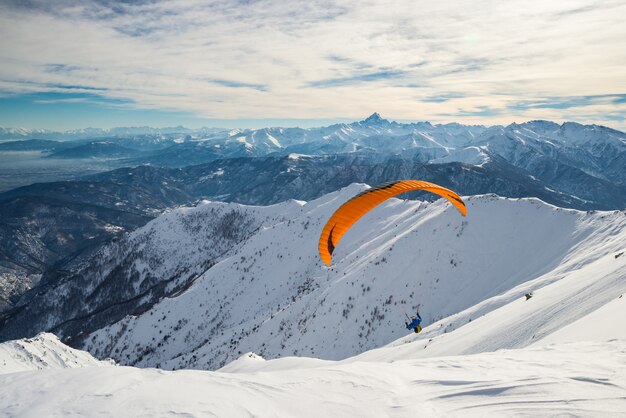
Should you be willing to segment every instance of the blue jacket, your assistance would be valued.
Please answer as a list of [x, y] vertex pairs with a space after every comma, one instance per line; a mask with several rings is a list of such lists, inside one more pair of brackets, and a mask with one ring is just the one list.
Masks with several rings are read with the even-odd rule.
[[421, 324], [422, 320], [421, 317], [414, 318], [411, 322], [406, 325], [406, 327], [408, 330], [412, 330], [416, 328], [417, 326]]

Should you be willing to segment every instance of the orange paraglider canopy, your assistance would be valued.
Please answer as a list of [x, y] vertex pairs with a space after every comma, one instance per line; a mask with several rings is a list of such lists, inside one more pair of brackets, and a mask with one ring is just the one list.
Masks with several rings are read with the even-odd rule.
[[461, 198], [453, 191], [429, 182], [417, 180], [401, 180], [381, 184], [363, 192], [349, 200], [335, 211], [322, 230], [318, 246], [320, 256], [324, 263], [330, 266], [333, 252], [342, 237], [352, 225], [373, 208], [388, 199], [402, 193], [418, 190], [424, 190], [441, 196], [447, 199], [460, 211], [462, 215], [466, 217], [466, 207]]

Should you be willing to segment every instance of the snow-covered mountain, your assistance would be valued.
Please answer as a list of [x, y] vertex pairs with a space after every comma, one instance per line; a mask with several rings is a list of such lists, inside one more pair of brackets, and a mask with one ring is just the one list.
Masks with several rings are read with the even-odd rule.
[[[195, 208], [183, 208], [163, 215], [153, 222], [101, 248], [87, 257], [79, 257], [63, 267], [72, 273], [61, 277], [46, 276], [40, 286], [23, 296], [16, 307], [2, 318], [2, 332], [4, 340], [17, 336], [33, 334], [42, 329], [51, 330], [66, 337], [74, 337], [117, 321], [129, 313], [143, 312], [165, 297], [171, 297], [185, 290], [198, 276], [235, 249], [264, 225], [280, 223], [287, 215], [275, 207], [248, 207], [235, 204], [216, 203]], [[300, 207], [295, 202], [287, 202], [279, 207]]]
[[[12, 306], [13, 300], [32, 284], [34, 275], [43, 274], [55, 264], [123, 231], [138, 226], [137, 214], [152, 216], [165, 208], [207, 199], [256, 204], [277, 203], [291, 198], [310, 200], [354, 182], [373, 184], [403, 178], [420, 178], [438, 183], [468, 195], [490, 193], [513, 197], [536, 197], [555, 205], [580, 209], [623, 209], [626, 205], [626, 134], [603, 126], [539, 121], [490, 127], [455, 124], [434, 125], [427, 122], [405, 124], [389, 121], [376, 113], [362, 121], [317, 128], [271, 128], [239, 130], [168, 128], [117, 128], [106, 130], [90, 129], [70, 131], [55, 139], [84, 138], [74, 141], [26, 140], [0, 143], [0, 152], [36, 151], [65, 166], [68, 171], [85, 173], [73, 166], [72, 159], [103, 158], [118, 165], [134, 166], [146, 163], [154, 165], [123, 169], [73, 181], [33, 184], [0, 194], [0, 232], [4, 239], [0, 240], [0, 310]], [[46, 131], [18, 130], [0, 131], [18, 137], [46, 137]], [[12, 184], [28, 166], [4, 172]], [[84, 219], [78, 228], [61, 223], [70, 215]], [[48, 181], [47, 168], [41, 175]], [[181, 169], [156, 166], [185, 167]]]
[[[333, 269], [322, 266], [317, 253], [317, 241], [322, 225], [338, 205], [365, 188], [356, 184], [308, 203], [293, 201], [269, 207], [249, 207], [235, 204], [205, 203], [191, 209], [174, 210], [108, 247], [69, 278], [27, 297], [22, 306], [3, 320], [2, 339], [13, 338], [21, 332], [52, 330], [100, 358], [111, 357], [124, 364], [169, 368], [218, 368], [249, 350], [271, 359], [287, 355], [303, 355], [339, 360], [391, 342], [404, 335], [403, 320], [420, 304], [425, 323], [432, 324], [418, 339], [445, 338], [458, 328], [460, 333], [480, 326], [479, 317], [501, 309], [513, 309], [510, 320], [490, 326], [499, 337], [487, 336], [474, 331], [476, 348], [464, 343], [462, 351], [442, 354], [456, 354], [525, 346], [569, 324], [575, 316], [587, 315], [625, 292], [626, 257], [614, 257], [626, 248], [626, 215], [623, 211], [587, 212], [561, 209], [534, 199], [509, 199], [492, 196], [467, 197], [468, 218], [461, 218], [443, 200], [432, 203], [392, 199], [366, 216], [345, 237], [335, 252]], [[502, 332], [523, 319], [534, 325], [515, 332]], [[582, 309], [560, 306], [579, 299], [586, 301]], [[536, 323], [547, 311], [551, 318], [544, 329]], [[519, 306], [525, 293], [534, 292], [533, 299]], [[427, 349], [424, 355], [440, 355], [438, 349]], [[237, 214], [237, 221], [226, 219]]]
[[[93, 367], [0, 374], [0, 410], [9, 416], [90, 416], [99, 415], [120, 417], [145, 415], [171, 417], [182, 416], [290, 416], [309, 417], [332, 416], [369, 417], [443, 416], [449, 417], [516, 416], [555, 416], [618, 417], [626, 410], [626, 401], [623, 395], [626, 388], [626, 342], [590, 342], [554, 345], [473, 355], [418, 360], [408, 356], [401, 360], [381, 357], [375, 362], [362, 361], [358, 357], [340, 362], [332, 362], [309, 358], [290, 358], [268, 361], [250, 353], [218, 372], [192, 370], [168, 371], [127, 367]], [[418, 343], [412, 343], [415, 352], [419, 351]]]
[[563, 193], [557, 186], [538, 180], [523, 170], [515, 168], [500, 157], [491, 157], [490, 161], [480, 166], [457, 163], [421, 164], [402, 159], [375, 163], [360, 154], [347, 154], [335, 156], [305, 156], [298, 153], [285, 156], [223, 159], [207, 164], [179, 169], [145, 166], [126, 168], [87, 177], [77, 181], [42, 183], [24, 187], [0, 194], [0, 234], [6, 239], [0, 240], [0, 311], [9, 308], [28, 286], [24, 286], [28, 275], [44, 275], [44, 282], [48, 281], [47, 277], [73, 274], [65, 265], [96, 245], [143, 225], [166, 208], [189, 204], [204, 199], [218, 200], [257, 205], [273, 204], [291, 199], [311, 200], [355, 182], [376, 184], [401, 178], [418, 178], [437, 183], [466, 195], [493, 193], [508, 197], [536, 197], [554, 205], [582, 209], [620, 209], [626, 206], [626, 192], [622, 193], [613, 184], [597, 179], [593, 182], [578, 181], [576, 194]]
[[[626, 258], [613, 258], [626, 247], [626, 215], [620, 211], [587, 213], [553, 207], [534, 199], [511, 200], [488, 196], [468, 197], [468, 219], [462, 219], [441, 200], [433, 204], [411, 201], [393, 200], [368, 215], [349, 232], [336, 250], [333, 269], [322, 267], [316, 249], [320, 229], [332, 210], [363, 187], [354, 186], [304, 205], [285, 221], [263, 228], [244, 242], [240, 248], [201, 275], [187, 291], [175, 298], [164, 299], [143, 315], [127, 317], [84, 338], [84, 347], [97, 356], [112, 356], [123, 363], [168, 368], [214, 368], [225, 364], [240, 352], [252, 351], [271, 358], [290, 354], [340, 359], [386, 344], [403, 334], [404, 314], [413, 312], [419, 303], [427, 324], [455, 315], [422, 335], [429, 338], [445, 333], [467, 322], [521, 298], [526, 292], [535, 291], [538, 304], [544, 288], [553, 283], [571, 290], [557, 292], [561, 297], [586, 299], [589, 304], [586, 313], [617, 297], [626, 290], [626, 284], [621, 280], [626, 270]], [[528, 345], [545, 330], [527, 331], [516, 340], [491, 340], [490, 349]], [[553, 313], [553, 327], [559, 327], [571, 321], [570, 312], [562, 309]], [[575, 292], [582, 286], [588, 286], [584, 292]], [[593, 294], [594, 286], [603, 291]]]
[[267, 128], [251, 130], [235, 130], [209, 137], [197, 136], [151, 155], [141, 160], [152, 164], [178, 167], [209, 162], [221, 158], [262, 156], [274, 153], [285, 155], [292, 153], [310, 155], [324, 155], [354, 153], [363, 154], [374, 161], [382, 161], [392, 157], [424, 163], [453, 162], [481, 165], [497, 157], [547, 183], [554, 184], [573, 195], [595, 187], [601, 182], [615, 186], [615, 193], [624, 193], [623, 188], [626, 184], [626, 134], [606, 127], [569, 122], [561, 125], [546, 121], [532, 121], [524, 123], [490, 127], [463, 125], [454, 123], [433, 125], [427, 122], [404, 124], [388, 121], [376, 113], [363, 121], [318, 128]]
[[[0, 136], [44, 139], [57, 138], [107, 138], [121, 146], [151, 152], [140, 156], [130, 153], [125, 157], [134, 159], [129, 164], [148, 163], [161, 166], [180, 167], [208, 162], [218, 159], [296, 153], [311, 155], [362, 153], [379, 160], [392, 156], [420, 162], [460, 162], [477, 165], [482, 165], [495, 155], [549, 183], [561, 183], [572, 190], [589, 187], [587, 178], [599, 179], [621, 187], [626, 185], [626, 134], [606, 127], [568, 122], [560, 125], [549, 121], [530, 121], [526, 123], [487, 127], [452, 123], [434, 125], [428, 122], [400, 123], [389, 121], [376, 113], [361, 121], [308, 129], [271, 127], [259, 129], [187, 129], [182, 127], [158, 129], [152, 128], [117, 128], [106, 130], [90, 129], [57, 133], [38, 131], [0, 129]], [[23, 146], [17, 142], [6, 145], [14, 148]], [[33, 143], [33, 145], [50, 147], [50, 144]]]
[[506, 127], [493, 127], [483, 133], [477, 145], [489, 153], [499, 155], [510, 163], [527, 171], [544, 181], [563, 187], [567, 183], [574, 189], [577, 182], [581, 188], [580, 179], [591, 176], [622, 186], [626, 183], [626, 134], [598, 125], [582, 125], [571, 122], [560, 125], [545, 121], [532, 121], [521, 124], [513, 124]]
[[461, 125], [457, 124], [433, 125], [427, 122], [405, 124], [387, 121], [375, 113], [364, 120], [351, 123], [345, 123], [316, 128], [288, 128], [272, 127], [257, 129], [235, 129], [211, 135], [191, 134], [186, 140], [143, 160], [152, 164], [172, 166], [181, 166], [204, 163], [219, 158], [227, 158], [253, 156], [262, 156], [274, 153], [285, 155], [291, 153], [299, 153], [307, 155], [322, 155], [352, 153], [367, 153], [373, 158], [378, 157], [399, 156], [425, 162], [444, 157], [471, 144], [486, 128], [482, 126]]
[[109, 366], [114, 364], [112, 360], [102, 361], [96, 359], [86, 352], [73, 349], [61, 343], [54, 334], [42, 333], [32, 338], [5, 342], [0, 344], [0, 375], [32, 370], [64, 369], [68, 368]]

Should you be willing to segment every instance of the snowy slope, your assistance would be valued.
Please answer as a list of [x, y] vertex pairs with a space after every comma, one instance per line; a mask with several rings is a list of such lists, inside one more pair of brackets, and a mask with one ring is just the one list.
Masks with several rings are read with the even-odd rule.
[[50, 370], [0, 375], [0, 411], [9, 416], [25, 417], [54, 416], [161, 416], [166, 417], [239, 416], [280, 417], [286, 416], [315, 417], [323, 416], [374, 417], [444, 416], [449, 417], [519, 416], [578, 416], [595, 417], [622, 416], [626, 410], [626, 341], [616, 341], [607, 343], [582, 343], [424, 360], [365, 362], [346, 361], [337, 363], [309, 359], [251, 360], [251, 364], [265, 364], [264, 372], [242, 371], [235, 373], [197, 371], [167, 371], [126, 367], [93, 367], [67, 370]]
[[622, 325], [621, 321], [626, 317], [626, 298], [622, 295], [589, 314], [577, 319], [568, 325], [548, 335], [533, 345], [544, 345], [550, 343], [558, 343], [579, 341], [585, 339], [599, 341], [617, 339], [626, 340], [626, 327]]
[[[176, 369], [189, 368], [216, 369], [250, 350], [267, 358], [301, 355], [330, 359], [342, 359], [393, 342], [405, 334], [403, 319], [420, 304], [426, 327], [421, 335], [402, 338], [394, 349], [402, 359], [405, 341], [434, 339], [419, 356], [431, 356], [472, 353], [527, 346], [608, 303], [626, 291], [625, 258], [613, 256], [626, 248], [626, 215], [622, 212], [583, 212], [553, 207], [535, 199], [508, 199], [491, 196], [467, 197], [468, 217], [463, 219], [443, 200], [432, 203], [392, 199], [370, 213], [347, 233], [335, 251], [333, 269], [322, 266], [317, 253], [319, 231], [334, 209], [366, 186], [354, 185], [296, 208], [280, 208], [284, 221], [262, 227], [230, 254], [199, 276], [183, 294], [164, 299], [142, 315], [127, 317], [84, 338], [84, 347], [98, 358], [112, 357], [124, 364]], [[522, 296], [532, 290], [536, 296], [526, 303]]]
[[50, 330], [64, 339], [74, 337], [109, 324], [123, 318], [126, 314], [143, 312], [164, 297], [173, 297], [184, 290], [201, 274], [230, 253], [237, 251], [239, 245], [264, 225], [272, 225], [282, 221], [290, 211], [300, 209], [300, 204], [295, 201], [288, 201], [274, 206], [258, 207], [217, 202], [182, 208], [162, 215], [140, 228], [100, 248], [88, 259], [79, 258], [71, 267], [71, 273], [47, 285], [46, 291], [31, 292], [19, 307], [14, 310], [9, 318], [0, 318], [4, 323], [0, 330], [0, 336], [6, 339], [32, 335], [43, 330]]
[[10, 341], [0, 344], [0, 375], [10, 373], [32, 370], [55, 369], [59, 369], [83, 367], [109, 366], [115, 363], [108, 361], [101, 361], [96, 359], [86, 352], [73, 349], [61, 343], [54, 334], [42, 333], [33, 338]]
[[[491, 298], [464, 311], [429, 326], [418, 336], [410, 335], [392, 343], [383, 355], [387, 360], [394, 349], [396, 359], [477, 353], [493, 351], [504, 348], [516, 348], [558, 342], [574, 342], [590, 340], [612, 340], [625, 337], [621, 321], [625, 312], [622, 294], [626, 292], [626, 263], [618, 260], [611, 254], [574, 270], [564, 272], [562, 268], [531, 281], [496, 298]], [[379, 355], [375, 349], [358, 357], [364, 361], [378, 361]], [[527, 301], [522, 297], [511, 297], [515, 290], [526, 292], [535, 289], [533, 297]], [[416, 354], [413, 347], [405, 344], [414, 341], [423, 343], [422, 349]], [[492, 305], [501, 303], [505, 299], [506, 304], [494, 310]]]

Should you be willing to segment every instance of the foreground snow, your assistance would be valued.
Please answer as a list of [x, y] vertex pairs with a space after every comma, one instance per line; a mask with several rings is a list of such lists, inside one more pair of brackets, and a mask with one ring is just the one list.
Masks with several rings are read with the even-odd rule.
[[42, 333], [33, 338], [11, 341], [0, 344], [0, 374], [12, 373], [16, 372], [34, 370], [76, 368], [83, 367], [112, 365], [113, 361], [101, 361], [96, 359], [86, 352], [73, 349], [60, 342], [58, 338], [53, 334], [47, 333]]
[[[338, 416], [372, 417], [391, 416], [540, 416], [565, 414], [576, 416], [618, 416], [626, 411], [626, 340], [616, 340], [607, 342], [583, 342], [461, 356], [414, 360], [366, 362], [349, 359], [339, 362], [293, 358], [266, 361], [249, 353], [221, 372], [195, 371], [168, 371], [127, 367], [88, 367], [80, 369], [50, 370], [0, 375], [0, 413], [9, 416], [29, 417], [52, 416], [188, 416], [261, 416], [297, 416], [301, 417]], [[416, 351], [422, 348], [416, 342], [408, 344]]]

